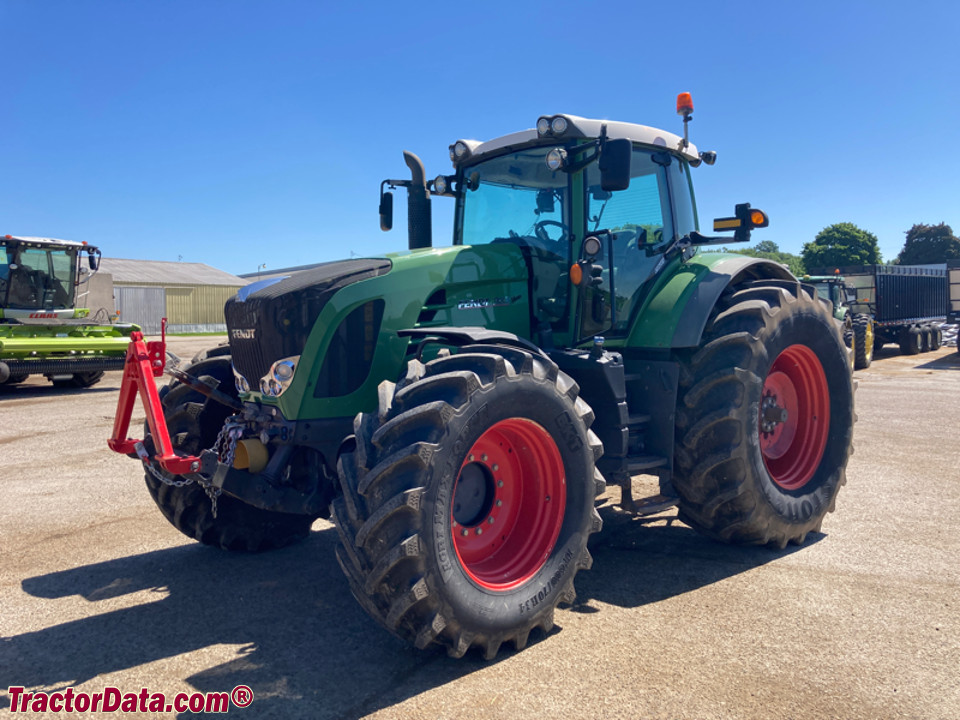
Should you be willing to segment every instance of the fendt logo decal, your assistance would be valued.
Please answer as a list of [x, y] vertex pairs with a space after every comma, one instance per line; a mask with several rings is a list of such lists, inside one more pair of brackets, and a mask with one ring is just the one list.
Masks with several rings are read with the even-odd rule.
[[255, 339], [256, 331], [255, 329], [235, 329], [231, 331], [231, 335], [234, 339], [243, 340], [251, 340]]
[[511, 305], [520, 299], [520, 294], [512, 297], [482, 298], [467, 301], [459, 303], [457, 307], [459, 310], [472, 309], [481, 309], [491, 307], [499, 307]]

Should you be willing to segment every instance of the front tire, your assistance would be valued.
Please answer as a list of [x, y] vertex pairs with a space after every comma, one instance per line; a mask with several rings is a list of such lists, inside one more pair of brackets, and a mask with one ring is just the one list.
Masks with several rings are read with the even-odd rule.
[[680, 395], [678, 403], [674, 485], [680, 497], [680, 518], [705, 535], [727, 542], [784, 546], [789, 542], [802, 543], [810, 531], [819, 531], [826, 512], [833, 511], [837, 494], [845, 481], [845, 470], [851, 447], [853, 424], [853, 388], [847, 353], [827, 305], [793, 282], [760, 279], [740, 286], [722, 298], [706, 329], [701, 347], [682, 358]]
[[[178, 487], [166, 484], [147, 471], [145, 481], [149, 492], [166, 519], [183, 534], [202, 543], [228, 550], [255, 552], [280, 548], [305, 538], [309, 533], [314, 517], [270, 511], [254, 507], [226, 494], [220, 495], [217, 500], [217, 516], [213, 517], [211, 501], [202, 487], [196, 483]], [[165, 419], [175, 451], [187, 455], [196, 455], [213, 446], [225, 421], [233, 412], [230, 408], [174, 380], [160, 391]], [[234, 398], [238, 397], [233, 378], [230, 356], [220, 348], [199, 355], [183, 369], [193, 376], [211, 378], [219, 382], [218, 389]], [[155, 446], [146, 425], [144, 445], [150, 450]], [[171, 476], [154, 464], [153, 469], [172, 480], [182, 480], [181, 476]]]
[[523, 649], [533, 628], [552, 629], [556, 605], [574, 600], [573, 579], [578, 570], [591, 567], [586, 538], [602, 526], [593, 502], [605, 485], [594, 465], [602, 446], [589, 428], [594, 414], [578, 396], [578, 386], [545, 357], [513, 348], [477, 345], [423, 365], [414, 359], [398, 389], [387, 383], [381, 386], [379, 413], [359, 415], [356, 421], [356, 448], [342, 454], [339, 469], [344, 494], [333, 503], [333, 514], [341, 539], [336, 553], [355, 597], [374, 618], [394, 634], [421, 649], [436, 643], [458, 658], [472, 646], [480, 646], [489, 660], [505, 641]]
[[874, 340], [875, 336], [872, 318], [870, 316], [862, 314], [856, 314], [853, 320], [853, 329], [855, 341], [855, 346], [854, 368], [858, 370], [869, 368], [872, 362], [874, 347]]

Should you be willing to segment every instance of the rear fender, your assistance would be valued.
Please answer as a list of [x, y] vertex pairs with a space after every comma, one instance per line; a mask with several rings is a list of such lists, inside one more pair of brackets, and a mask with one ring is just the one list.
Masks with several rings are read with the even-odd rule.
[[685, 263], [678, 264], [658, 281], [642, 305], [632, 326], [626, 343], [628, 347], [663, 349], [697, 347], [714, 307], [726, 288], [746, 280], [767, 278], [797, 281], [795, 277], [782, 265], [768, 260], [733, 254], [717, 253], [698, 253]]

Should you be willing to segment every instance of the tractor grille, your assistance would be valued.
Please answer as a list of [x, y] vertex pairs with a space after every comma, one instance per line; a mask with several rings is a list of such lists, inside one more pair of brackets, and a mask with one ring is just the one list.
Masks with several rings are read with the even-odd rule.
[[248, 286], [227, 302], [224, 309], [234, 366], [255, 389], [274, 362], [280, 359], [301, 354], [318, 316], [323, 308], [336, 292], [347, 285], [384, 274], [391, 269], [391, 261], [384, 259], [364, 259], [326, 263], [306, 270], [296, 272], [285, 278], [268, 280]]

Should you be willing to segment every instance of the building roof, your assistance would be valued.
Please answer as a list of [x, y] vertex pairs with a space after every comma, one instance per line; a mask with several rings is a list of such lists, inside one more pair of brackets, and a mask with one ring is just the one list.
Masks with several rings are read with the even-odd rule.
[[238, 287], [247, 285], [250, 281], [201, 263], [175, 262], [125, 259], [102, 257], [99, 270], [112, 275], [114, 283], [125, 284], [144, 283], [170, 285], [197, 285], [230, 286]]

